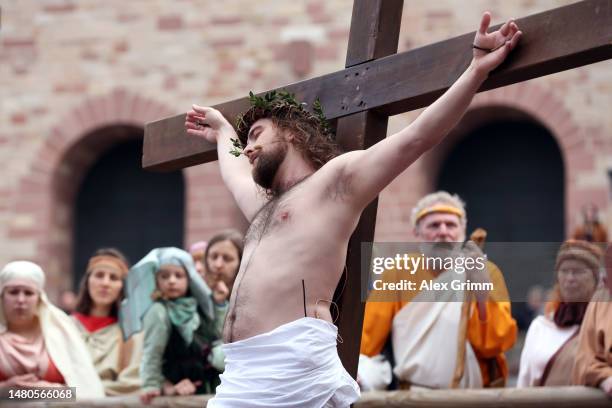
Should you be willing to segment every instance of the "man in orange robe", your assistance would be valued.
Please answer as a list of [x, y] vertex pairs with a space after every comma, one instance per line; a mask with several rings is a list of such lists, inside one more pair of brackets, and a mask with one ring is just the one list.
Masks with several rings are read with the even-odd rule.
[[[400, 282], [409, 280], [415, 283], [413, 290], [371, 290], [366, 306], [362, 337], [359, 376], [364, 389], [382, 389], [390, 382], [390, 372], [380, 354], [390, 334], [396, 366], [392, 369], [400, 382], [400, 388], [474, 388], [504, 385], [508, 372], [504, 352], [511, 348], [516, 340], [517, 326], [512, 316], [508, 293], [502, 273], [497, 266], [490, 262], [473, 242], [468, 242], [461, 250], [464, 257], [485, 259], [479, 271], [462, 273], [441, 268], [419, 268], [410, 272], [393, 268], [384, 271], [381, 281], [374, 285], [374, 289], [381, 289], [381, 282]], [[443, 191], [424, 196], [413, 210], [412, 217], [416, 238], [427, 248], [432, 248], [441, 243], [461, 242], [465, 241], [466, 218], [463, 201]], [[463, 277], [463, 282], [489, 283], [490, 290], [461, 291], [452, 289], [432, 296], [432, 290], [420, 290], [423, 282], [436, 282], [451, 288], [457, 277]], [[433, 249], [428, 252], [429, 256], [442, 253]]]

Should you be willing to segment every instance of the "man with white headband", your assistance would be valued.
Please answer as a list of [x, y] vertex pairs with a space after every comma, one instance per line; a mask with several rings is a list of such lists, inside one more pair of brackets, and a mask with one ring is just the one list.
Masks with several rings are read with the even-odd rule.
[[105, 396], [103, 387], [92, 363], [87, 349], [77, 329], [65, 313], [50, 303], [44, 291], [45, 278], [42, 269], [36, 264], [26, 261], [15, 261], [6, 265], [0, 272], [0, 387], [40, 387], [61, 386], [76, 387], [76, 397], [80, 399], [101, 397]]
[[[506, 361], [503, 352], [512, 347], [516, 339], [517, 327], [510, 311], [510, 304], [503, 276], [497, 266], [487, 260], [479, 247], [472, 240], [463, 245], [466, 235], [466, 217], [464, 205], [458, 196], [440, 191], [424, 196], [413, 209], [411, 219], [421, 252], [432, 261], [430, 266], [421, 266], [409, 277], [415, 284], [415, 290], [388, 293], [371, 291], [365, 313], [361, 347], [359, 374], [364, 385], [374, 388], [385, 388], [391, 381], [390, 368], [384, 369], [384, 360], [379, 356], [390, 334], [396, 366], [393, 370], [400, 382], [400, 388], [474, 388], [503, 385], [508, 373]], [[436, 259], [455, 259], [459, 257], [473, 259], [474, 267], [460, 272], [438, 267]], [[477, 291], [473, 299], [465, 300], [467, 291], [452, 289], [463, 286], [451, 283], [457, 280], [466, 283], [475, 282], [492, 284], [493, 291]], [[420, 283], [430, 281], [443, 285], [447, 281], [449, 290], [432, 295], [431, 286], [423, 288]], [[385, 282], [401, 281], [404, 272], [393, 269], [385, 272]], [[483, 268], [477, 267], [480, 258]]]

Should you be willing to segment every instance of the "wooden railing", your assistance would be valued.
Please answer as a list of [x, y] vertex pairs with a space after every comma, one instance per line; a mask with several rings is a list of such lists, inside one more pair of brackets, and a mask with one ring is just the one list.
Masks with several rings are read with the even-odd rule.
[[[439, 408], [469, 408], [530, 407], [539, 408], [612, 407], [612, 401], [599, 389], [576, 386], [566, 387], [549, 387], [516, 389], [510, 388], [466, 390], [396, 391], [363, 393], [362, 397], [353, 407], [358, 408], [381, 408], [385, 407], [402, 408], [415, 407], [422, 408], [426, 407]], [[124, 397], [110, 397], [96, 400], [80, 401], [76, 403], [44, 402], [28, 402], [12, 403], [5, 401], [0, 401], [2, 407], [82, 407], [94, 407], [125, 408], [142, 406], [137, 396], [126, 396]], [[163, 407], [180, 408], [194, 407], [203, 408], [212, 396], [206, 395], [183, 397], [160, 397], [155, 399], [151, 405], [153, 407]]]

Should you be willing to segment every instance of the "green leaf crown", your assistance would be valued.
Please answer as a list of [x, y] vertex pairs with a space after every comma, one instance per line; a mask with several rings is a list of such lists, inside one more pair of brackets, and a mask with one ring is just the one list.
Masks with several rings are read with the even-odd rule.
[[333, 140], [334, 138], [333, 130], [324, 114], [322, 105], [317, 97], [312, 105], [312, 112], [306, 109], [307, 104], [298, 102], [294, 94], [284, 90], [278, 91], [274, 90], [266, 93], [262, 96], [255, 95], [253, 92], [249, 92], [249, 99], [251, 107], [236, 119], [236, 128], [238, 139], [232, 139], [233, 147], [230, 153], [236, 156], [240, 155], [247, 142], [248, 133], [252, 125], [258, 120], [264, 118], [270, 118], [285, 119], [289, 120], [296, 119], [304, 120], [308, 122], [323, 135]]

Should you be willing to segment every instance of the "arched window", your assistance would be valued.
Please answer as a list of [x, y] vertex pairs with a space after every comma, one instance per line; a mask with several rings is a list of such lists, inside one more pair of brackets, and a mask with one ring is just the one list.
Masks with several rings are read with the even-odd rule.
[[183, 246], [184, 226], [185, 192], [184, 180], [181, 172], [165, 173], [154, 173], [145, 171], [141, 168], [142, 146], [142, 130], [134, 130], [140, 133], [138, 138], [114, 146], [100, 156], [84, 178], [76, 197], [75, 206], [73, 242], [73, 261], [75, 285], [84, 273], [89, 258], [95, 250], [101, 247], [116, 247], [127, 255], [131, 263], [135, 263], [153, 248], [164, 246]]
[[467, 202], [468, 222], [468, 232], [480, 226], [487, 229], [491, 238], [496, 241], [562, 241], [564, 237], [564, 169], [560, 150], [553, 136], [543, 127], [535, 123], [526, 121], [516, 122], [499, 121], [491, 123], [476, 129], [466, 136], [451, 151], [444, 162], [438, 181], [438, 188], [459, 194]]
[[529, 288], [535, 284], [552, 285], [555, 254], [564, 238], [564, 167], [560, 150], [554, 138], [547, 129], [532, 120], [501, 119], [485, 123], [472, 129], [449, 149], [438, 177], [436, 188], [459, 194], [466, 203], [468, 223], [468, 236], [476, 227], [484, 228], [488, 233], [486, 250], [488, 257], [502, 269], [512, 301], [524, 301]]

